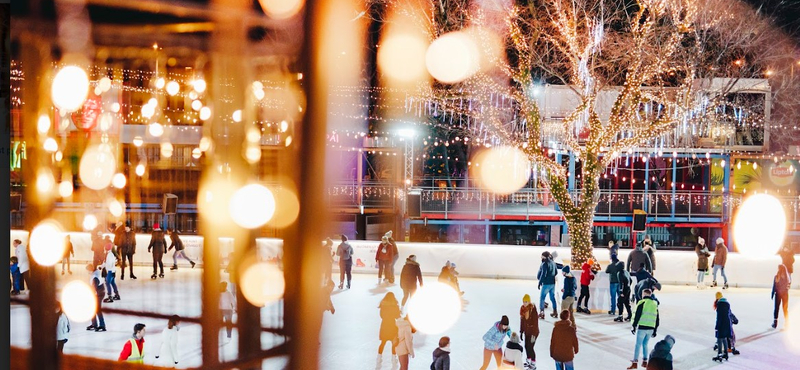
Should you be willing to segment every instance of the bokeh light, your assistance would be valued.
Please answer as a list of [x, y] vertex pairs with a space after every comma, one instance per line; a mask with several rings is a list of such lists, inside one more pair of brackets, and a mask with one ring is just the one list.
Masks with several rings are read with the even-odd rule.
[[160, 89], [164, 88], [165, 84], [166, 84], [166, 80], [163, 78], [158, 78], [155, 85], [157, 89]]
[[66, 198], [71, 196], [73, 192], [73, 186], [72, 182], [68, 181], [62, 181], [59, 185], [58, 189], [59, 193], [59, 194], [62, 198]]
[[408, 318], [412, 325], [418, 330], [424, 333], [432, 335], [442, 333], [454, 325], [460, 316], [461, 310], [461, 299], [459, 294], [451, 286], [437, 282], [430, 282], [419, 288], [413, 296], [408, 300]]
[[391, 78], [401, 81], [408, 82], [418, 80], [425, 77], [425, 57], [428, 44], [422, 36], [411, 33], [396, 32], [392, 34], [387, 35], [381, 43], [377, 57], [381, 72]]
[[135, 136], [133, 139], [133, 144], [137, 147], [141, 147], [143, 143], [143, 138], [140, 136]]
[[112, 185], [116, 188], [120, 189], [124, 188], [127, 182], [125, 175], [121, 173], [118, 173], [113, 176], [112, 181]]
[[56, 221], [51, 219], [47, 219], [42, 221], [34, 227], [30, 235], [29, 244], [31, 256], [39, 264], [45, 266], [52, 266], [63, 259], [65, 245], [64, 240], [63, 227]]
[[55, 185], [55, 180], [52, 171], [48, 168], [43, 167], [37, 171], [36, 182], [36, 189], [41, 193], [46, 194], [50, 192], [54, 189]]
[[269, 226], [277, 228], [284, 228], [292, 224], [297, 218], [299, 214], [300, 208], [299, 200], [296, 194], [290, 189], [283, 187], [273, 187], [272, 190], [276, 202], [275, 213], [272, 218], [268, 223]]
[[61, 292], [61, 305], [64, 312], [70, 320], [78, 323], [90, 321], [96, 312], [97, 298], [95, 293], [89, 285], [81, 280], [73, 280], [64, 286]]
[[200, 111], [203, 106], [201, 101], [199, 100], [193, 100], [191, 104], [191, 108], [195, 111]]
[[273, 18], [280, 19], [285, 19], [294, 16], [302, 7], [305, 1], [301, 0], [259, 0], [260, 5], [266, 14]]
[[426, 66], [429, 73], [438, 80], [445, 83], [454, 83], [459, 82], [473, 75], [479, 68], [479, 54], [478, 47], [470, 36], [464, 32], [452, 32], [443, 35], [432, 42], [427, 51], [425, 57]]
[[107, 112], [102, 114], [101, 113], [99, 120], [99, 127], [101, 131], [105, 132], [109, 130], [113, 124], [114, 122], [114, 116]]
[[164, 131], [164, 127], [160, 123], [154, 122], [155, 123], [151, 123], [148, 127], [148, 132], [151, 136], [155, 137], [159, 137], [163, 135]]
[[202, 182], [198, 192], [197, 205], [200, 216], [214, 221], [216, 225], [232, 225], [229, 209], [231, 197], [234, 190], [230, 182], [225, 179], [218, 176], [214, 176], [208, 180]]
[[165, 142], [160, 144], [160, 152], [162, 157], [166, 158], [170, 158], [172, 156], [173, 152], [174, 149], [172, 144], [168, 142]]
[[250, 229], [261, 227], [271, 219], [275, 212], [276, 203], [272, 192], [267, 188], [259, 184], [249, 184], [242, 187], [232, 194], [229, 205], [229, 212], [234, 222], [239, 226]]
[[199, 118], [202, 120], [208, 120], [210, 117], [211, 119], [211, 109], [208, 107], [202, 107], [200, 110], [199, 114]]
[[43, 148], [46, 152], [51, 153], [58, 151], [58, 145], [55, 139], [53, 138], [47, 138], [43, 144]]
[[91, 214], [87, 214], [86, 216], [85, 214], [82, 224], [84, 230], [90, 231], [96, 228], [98, 224], [98, 221], [95, 215]]
[[103, 189], [109, 186], [113, 177], [116, 172], [116, 161], [108, 145], [93, 145], [88, 147], [81, 158], [79, 170], [79, 175], [81, 180], [84, 185], [91, 189], [98, 190]]
[[119, 201], [119, 200], [113, 198], [109, 200], [108, 205], [109, 212], [115, 217], [119, 217], [123, 214], [124, 210], [124, 204]]
[[202, 79], [197, 79], [192, 82], [193, 89], [198, 93], [202, 93], [206, 90], [207, 86], [206, 81]]
[[175, 81], [170, 81], [166, 86], [166, 90], [169, 95], [172, 96], [176, 95], [180, 90], [180, 85]]
[[88, 95], [90, 87], [89, 79], [87, 74], [82, 68], [75, 66], [66, 66], [57, 73], [53, 81], [51, 88], [51, 96], [54, 105], [63, 111], [69, 112], [73, 112], [79, 109], [85, 101]]
[[155, 110], [156, 106], [154, 105], [148, 104], [144, 104], [141, 109], [141, 113], [142, 117], [149, 119], [150, 118], [155, 114]]
[[50, 118], [46, 115], [41, 115], [38, 120], [37, 123], [37, 131], [42, 134], [45, 134], [50, 130], [51, 126], [51, 122]]
[[733, 232], [733, 238], [737, 250], [742, 254], [750, 257], [769, 256], [775, 255], [782, 246], [786, 232], [786, 213], [780, 201], [773, 196], [766, 194], [757, 194], [746, 198], [738, 210], [734, 219]]
[[262, 155], [260, 146], [256, 145], [248, 145], [245, 150], [245, 158], [247, 162], [253, 164], [259, 161]]
[[136, 175], [141, 177], [142, 176], [143, 176], [145, 172], [145, 168], [144, 164], [141, 164], [141, 163], [136, 166], [135, 171]]
[[204, 152], [209, 150], [211, 146], [211, 139], [208, 137], [204, 137], [206, 136], [202, 137], [199, 143], [199, 149]]
[[107, 92], [111, 87], [111, 80], [107, 77], [102, 77], [98, 83], [98, 86], [101, 92]]
[[269, 303], [274, 302], [282, 298], [285, 290], [285, 282], [283, 273], [274, 263], [259, 262], [251, 264], [245, 268], [240, 278], [240, 283], [242, 294], [248, 302], [257, 307], [262, 307]]
[[531, 167], [530, 162], [522, 151], [514, 147], [496, 147], [480, 152], [476, 157], [474, 162], [478, 164], [478, 176], [484, 188], [498, 194], [509, 194], [514, 192], [526, 185], [531, 173]]
[[192, 157], [195, 159], [199, 159], [202, 155], [202, 151], [198, 148], [194, 148], [192, 151]]

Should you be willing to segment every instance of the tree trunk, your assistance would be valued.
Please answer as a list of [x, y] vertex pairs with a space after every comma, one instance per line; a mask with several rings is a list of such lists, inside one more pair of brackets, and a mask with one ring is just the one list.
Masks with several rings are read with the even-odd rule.
[[568, 216], [564, 215], [566, 220], [570, 237], [570, 243], [572, 255], [571, 264], [573, 269], [580, 268], [584, 262], [593, 257], [593, 251], [592, 234], [594, 211], [594, 202], [584, 200], [576, 208], [576, 212]]

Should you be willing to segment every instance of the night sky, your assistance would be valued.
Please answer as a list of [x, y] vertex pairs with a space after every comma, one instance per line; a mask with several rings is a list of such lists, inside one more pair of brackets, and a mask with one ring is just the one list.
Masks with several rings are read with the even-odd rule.
[[765, 15], [774, 19], [777, 25], [784, 29], [795, 41], [800, 46], [800, 0], [744, 0], [748, 3], [752, 4], [754, 8], [759, 9], [761, 14]]

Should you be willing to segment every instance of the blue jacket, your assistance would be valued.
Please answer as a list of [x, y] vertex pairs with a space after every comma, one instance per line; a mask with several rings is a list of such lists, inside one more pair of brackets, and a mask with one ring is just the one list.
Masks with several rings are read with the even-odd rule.
[[715, 329], [717, 338], [727, 338], [732, 337], [733, 327], [732, 329], [733, 322], [732, 315], [729, 302], [724, 298], [722, 298], [717, 301], [716, 306], [716, 324]]
[[564, 280], [564, 284], [562, 300], [569, 296], [574, 297], [575, 297], [576, 290], [577, 288], [576, 281], [575, 277], [570, 274], [570, 275], [566, 276]]
[[500, 322], [498, 321], [485, 333], [483, 337], [484, 343], [485, 348], [489, 350], [496, 350], [501, 349], [503, 345], [504, 337], [506, 336], [511, 337], [511, 332], [509, 328], [504, 331], [500, 330]]
[[550, 285], [555, 284], [555, 278], [557, 274], [556, 263], [552, 260], [548, 259], [542, 263], [538, 271], [537, 278], [542, 285]]

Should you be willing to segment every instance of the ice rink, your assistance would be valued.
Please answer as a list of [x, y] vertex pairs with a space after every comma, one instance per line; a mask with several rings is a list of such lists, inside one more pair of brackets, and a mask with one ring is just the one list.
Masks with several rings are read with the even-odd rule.
[[[771, 328], [773, 306], [768, 288], [732, 288], [724, 292], [740, 322], [735, 328], [738, 348], [742, 354], [721, 365], [711, 361], [713, 355], [715, 313], [712, 308], [715, 289], [698, 290], [693, 286], [666, 286], [657, 295], [661, 303], [661, 326], [652, 345], [669, 333], [677, 339], [673, 352], [675, 369], [703, 369], [720, 366], [732, 369], [795, 369], [800, 356], [800, 333], [793, 333], [795, 346], [793, 351], [788, 344], [789, 335], [781, 318], [777, 331]], [[403, 297], [399, 285], [377, 285], [374, 274], [355, 274], [351, 290], [334, 290], [332, 298], [337, 311], [333, 316], [326, 311], [321, 336], [320, 369], [397, 369], [388, 346], [381, 358], [377, 354], [380, 320], [377, 305], [387, 291]], [[519, 330], [519, 308], [523, 294], [530, 294], [538, 306], [536, 281], [462, 278], [463, 310], [456, 324], [443, 334], [452, 337], [451, 369], [478, 369], [482, 360], [482, 337], [486, 330], [504, 314], [510, 317], [512, 330]], [[186, 316], [200, 316], [200, 270], [183, 268], [176, 272], [166, 271], [166, 279], [149, 280], [150, 269], [137, 267], [138, 280], [117, 280], [122, 300], [110, 305], [120, 308]], [[626, 369], [632, 357], [634, 342], [629, 323], [616, 323], [605, 312], [590, 315], [576, 314], [580, 347], [575, 363], [576, 369]], [[108, 333], [85, 332], [86, 323], [72, 322], [72, 332], [64, 352], [112, 359], [116, 359], [124, 342], [130, 335], [133, 324], [143, 321], [147, 326], [145, 353], [146, 363], [153, 364], [160, 347], [160, 333], [167, 321], [108, 314], [106, 318]], [[201, 366], [200, 326], [192, 324], [183, 324], [179, 333], [180, 368]], [[29, 314], [26, 306], [11, 305], [11, 346], [30, 347]], [[416, 357], [411, 359], [410, 369], [428, 369], [439, 337], [418, 333], [414, 335]], [[541, 334], [535, 347], [538, 369], [555, 369], [548, 354], [553, 320], [548, 316], [540, 325]], [[231, 340], [226, 340], [224, 333], [220, 335], [220, 355], [223, 360], [236, 353], [236, 331]], [[275, 322], [280, 306], [270, 306], [262, 310], [262, 324]], [[73, 265], [74, 275], [61, 278], [59, 287], [71, 279], [88, 279], [88, 273]], [[800, 290], [790, 292], [790, 310], [799, 314]], [[265, 369], [281, 369], [286, 360], [278, 359], [264, 364]], [[263, 334], [265, 346], [282, 341], [279, 337]], [[424, 276], [425, 281], [435, 281], [436, 276]]]

